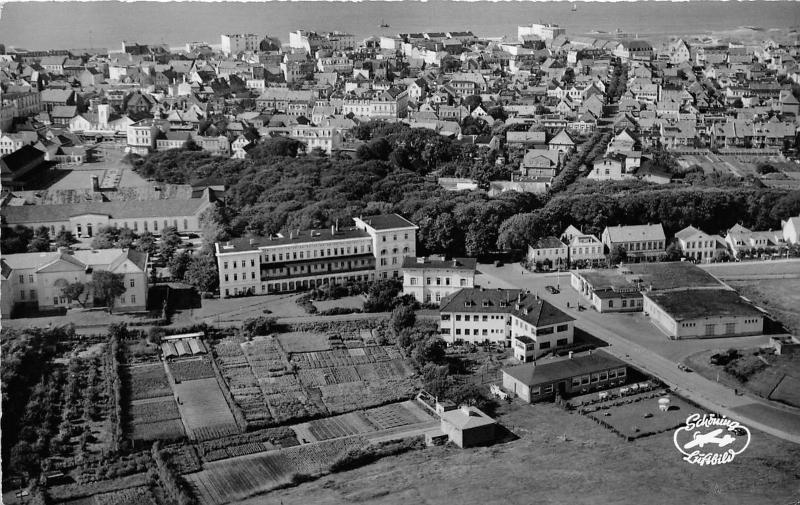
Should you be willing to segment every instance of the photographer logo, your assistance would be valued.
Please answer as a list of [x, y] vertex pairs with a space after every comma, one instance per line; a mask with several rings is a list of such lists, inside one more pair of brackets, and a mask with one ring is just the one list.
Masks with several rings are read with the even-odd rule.
[[702, 415], [697, 413], [689, 416], [686, 421], [686, 425], [676, 430], [673, 437], [675, 447], [684, 455], [683, 460], [700, 466], [725, 464], [731, 462], [749, 446], [751, 437], [749, 429], [736, 421], [724, 417], [719, 417], [713, 414], [706, 414]]

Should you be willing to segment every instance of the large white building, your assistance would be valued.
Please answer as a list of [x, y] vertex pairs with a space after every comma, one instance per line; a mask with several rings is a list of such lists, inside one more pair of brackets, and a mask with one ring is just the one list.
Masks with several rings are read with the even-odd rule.
[[228, 55], [249, 51], [259, 51], [260, 37], [254, 34], [222, 34], [220, 37], [222, 52]]
[[215, 244], [220, 284], [220, 297], [226, 298], [235, 296], [276, 293], [310, 289], [326, 284], [343, 284], [355, 281], [370, 281], [378, 278], [399, 277], [403, 255], [416, 255], [416, 226], [398, 215], [393, 214], [366, 218], [356, 218], [354, 227], [313, 230], [292, 230], [270, 237], [236, 239]]
[[446, 260], [442, 257], [405, 257], [403, 263], [403, 294], [412, 294], [419, 303], [439, 303], [446, 297], [463, 288], [473, 288], [477, 261], [473, 258], [454, 258]]
[[[68, 285], [78, 282], [85, 284], [91, 281], [93, 272], [106, 271], [123, 275], [123, 282], [126, 290], [115, 302], [115, 311], [145, 311], [147, 300], [147, 254], [128, 249], [106, 249], [102, 250], [77, 250], [73, 252], [40, 252], [3, 255], [0, 264], [2, 272], [0, 276], [2, 317], [8, 318], [17, 313], [42, 312], [65, 310], [72, 305], [62, 290]], [[85, 290], [85, 306], [92, 307], [94, 297], [87, 286]], [[84, 301], [83, 295], [79, 300]]]
[[643, 293], [644, 304], [643, 309], [653, 322], [672, 339], [725, 337], [763, 334], [764, 328], [764, 317], [763, 313], [740, 297], [735, 291], [726, 289], [691, 289], [687, 290]]
[[534, 35], [543, 40], [552, 40], [558, 37], [566, 34], [566, 29], [559, 27], [559, 25], [547, 23], [534, 23], [530, 25], [518, 26], [518, 37], [521, 41], [526, 36]]
[[356, 228], [367, 232], [372, 238], [376, 261], [377, 278], [399, 278], [403, 262], [403, 258], [407, 256], [416, 257], [416, 231], [419, 227], [397, 214], [384, 215], [354, 218]]
[[527, 357], [534, 358], [558, 348], [567, 347], [573, 343], [574, 331], [573, 318], [537, 296], [518, 290], [466, 288], [458, 291], [443, 301], [440, 308], [440, 334], [446, 342], [490, 342], [502, 344], [508, 347], [522, 345], [528, 349]]
[[723, 239], [717, 235], [710, 235], [692, 226], [688, 226], [674, 235], [680, 248], [685, 257], [706, 263], [711, 262], [715, 257], [717, 250], [725, 251], [727, 248]]
[[626, 250], [629, 261], [652, 261], [661, 259], [665, 254], [665, 234], [661, 224], [650, 225], [612, 226], [606, 227], [602, 235], [602, 243], [611, 251], [615, 246], [620, 246]]

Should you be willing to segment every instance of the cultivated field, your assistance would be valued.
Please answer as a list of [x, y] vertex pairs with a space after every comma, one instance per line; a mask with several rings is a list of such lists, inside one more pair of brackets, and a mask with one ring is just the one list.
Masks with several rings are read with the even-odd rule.
[[215, 344], [214, 350], [221, 373], [237, 405], [242, 409], [244, 416], [248, 423], [256, 426], [265, 427], [275, 422], [270, 412], [258, 381], [250, 367], [248, 360], [241, 347], [239, 339], [227, 338]]
[[173, 440], [185, 436], [180, 414], [173, 396], [164, 397], [144, 400], [136, 400], [132, 402], [130, 410], [131, 428], [131, 437], [135, 440]]
[[503, 403], [499, 409], [498, 421], [521, 437], [517, 440], [485, 448], [465, 450], [446, 446], [429, 448], [383, 459], [358, 469], [328, 475], [323, 479], [271, 492], [267, 502], [262, 496], [235, 502], [239, 505], [260, 505], [266, 502], [287, 505], [338, 505], [344, 503], [368, 503], [372, 505], [402, 505], [414, 503], [445, 505], [491, 503], [526, 505], [533, 503], [585, 505], [647, 503], [662, 505], [708, 504], [713, 505], [754, 505], [791, 503], [798, 498], [797, 475], [800, 470], [800, 447], [755, 431], [751, 446], [731, 464], [702, 467], [686, 463], [674, 446], [671, 431], [627, 442], [585, 416], [566, 412], [551, 404], [528, 405]]
[[174, 386], [179, 410], [190, 437], [196, 440], [205, 440], [238, 433], [238, 427], [215, 378], [209, 378], [182, 382]]
[[[725, 281], [741, 294], [766, 310], [780, 321], [791, 331], [800, 332], [800, 276], [793, 278], [775, 278], [744, 280], [731, 280]], [[800, 271], [800, 264], [795, 265]], [[710, 273], [715, 273], [712, 269]]]
[[307, 437], [309, 441], [319, 441], [356, 435], [365, 435], [379, 431], [386, 430], [428, 422], [434, 420], [410, 401], [375, 408], [312, 421], [295, 427], [300, 436]]
[[175, 382], [182, 382], [190, 380], [206, 379], [215, 377], [215, 375], [209, 358], [192, 359], [175, 361], [171, 361], [168, 365], [172, 376]]
[[136, 487], [114, 492], [96, 495], [93, 498], [93, 505], [158, 505], [148, 487]]
[[323, 351], [329, 349], [330, 345], [328, 341], [327, 335], [323, 333], [298, 331], [278, 334], [276, 337], [280, 343], [282, 348], [288, 353], [292, 353], [318, 351]]
[[217, 505], [265, 492], [292, 481], [293, 477], [299, 475], [314, 476], [326, 471], [339, 458], [352, 448], [365, 446], [367, 442], [360, 436], [304, 445], [281, 450], [245, 456], [206, 464], [204, 470], [184, 476], [199, 499], [200, 505]]
[[131, 400], [136, 400], [168, 396], [172, 396], [172, 391], [165, 371], [163, 365], [159, 362], [131, 366], [127, 367], [130, 383]]

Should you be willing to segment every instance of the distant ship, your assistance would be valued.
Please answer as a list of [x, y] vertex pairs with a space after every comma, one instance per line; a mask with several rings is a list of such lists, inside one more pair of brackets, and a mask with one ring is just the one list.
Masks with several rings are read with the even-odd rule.
[[391, 26], [387, 23], [382, 19], [381, 20], [380, 27], [383, 28], [388, 28]]

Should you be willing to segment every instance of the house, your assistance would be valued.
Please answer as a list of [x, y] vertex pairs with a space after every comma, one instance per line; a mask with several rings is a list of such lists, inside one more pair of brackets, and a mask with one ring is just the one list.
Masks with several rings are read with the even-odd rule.
[[534, 244], [529, 245], [528, 249], [527, 258], [528, 262], [536, 267], [536, 270], [541, 270], [560, 269], [566, 267], [568, 263], [568, 247], [562, 241], [557, 238], [552, 236], [548, 236], [540, 239]]
[[70, 89], [46, 89], [41, 92], [41, 109], [47, 112], [51, 112], [56, 106], [72, 106], [77, 105], [74, 91]]
[[515, 339], [525, 336], [533, 341], [530, 354], [532, 358], [572, 344], [574, 335], [573, 318], [536, 295], [517, 290], [473, 288], [464, 288], [444, 299], [440, 306], [440, 334], [447, 343], [464, 342], [491, 342], [511, 347]]
[[609, 251], [613, 250], [617, 245], [626, 250], [628, 259], [634, 261], [658, 261], [665, 253], [665, 234], [661, 224], [651, 225], [642, 225], [606, 227], [602, 235], [602, 241]]
[[446, 411], [441, 414], [441, 431], [447, 435], [449, 441], [462, 448], [466, 448], [487, 445], [493, 442], [496, 436], [496, 421], [476, 407], [464, 405], [459, 408]]
[[560, 130], [548, 143], [548, 149], [552, 151], [556, 151], [566, 156], [570, 154], [575, 149], [576, 145], [574, 141], [569, 134], [564, 130]]
[[675, 238], [684, 256], [693, 260], [705, 263], [708, 263], [717, 258], [717, 251], [726, 251], [727, 247], [723, 239], [717, 235], [710, 235], [690, 225], [675, 234]]
[[366, 231], [372, 238], [372, 244], [376, 260], [376, 278], [399, 278], [404, 257], [416, 257], [416, 231], [419, 227], [398, 214], [388, 214], [365, 217], [354, 218], [356, 228]]
[[562, 397], [575, 396], [623, 385], [627, 382], [628, 371], [625, 363], [602, 350], [595, 350], [580, 354], [571, 353], [567, 356], [540, 363], [530, 363], [501, 369], [503, 388], [528, 403], [554, 399], [557, 395]]
[[644, 302], [643, 310], [656, 325], [672, 339], [745, 336], [762, 334], [764, 330], [764, 317], [763, 313], [732, 290], [728, 289], [689, 289], [687, 290], [657, 292], [651, 291], [643, 294]]
[[623, 40], [617, 44], [613, 51], [613, 55], [620, 58], [623, 62], [636, 61], [650, 61], [653, 56], [653, 48], [649, 42], [642, 40]]
[[571, 286], [589, 301], [592, 308], [601, 313], [614, 312], [633, 312], [642, 310], [642, 296], [637, 286], [631, 283], [623, 276], [612, 270], [582, 270], [571, 272]]
[[543, 177], [550, 178], [554, 177], [557, 173], [560, 166], [561, 157], [561, 153], [555, 150], [533, 149], [529, 149], [523, 157], [520, 167], [520, 174], [522, 177], [535, 178], [539, 178]]
[[800, 215], [797, 217], [790, 217], [786, 220], [781, 220], [782, 236], [784, 241], [789, 244], [800, 244]]
[[419, 303], [439, 303], [446, 297], [463, 288], [474, 288], [474, 282], [477, 260], [473, 258], [460, 258], [446, 259], [442, 257], [431, 256], [427, 258], [423, 257], [404, 257], [402, 268], [403, 274], [403, 295], [411, 294]]
[[[125, 292], [115, 300], [115, 311], [144, 311], [147, 304], [147, 254], [129, 249], [106, 249], [102, 250], [79, 250], [68, 253], [63, 251], [14, 254], [4, 255], [0, 261], [2, 268], [0, 283], [2, 287], [2, 318], [33, 312], [49, 312], [67, 309], [73, 304], [64, 294], [63, 290], [67, 285], [77, 282], [89, 284], [95, 271], [107, 271], [123, 275]], [[86, 294], [86, 306], [93, 306], [94, 297], [89, 289]]]
[[678, 40], [670, 44], [668, 52], [670, 61], [674, 65], [678, 65], [682, 63], [691, 62], [691, 47], [682, 39], [678, 39]]
[[774, 253], [781, 247], [786, 245], [782, 230], [754, 231], [744, 227], [739, 224], [735, 224], [726, 234], [725, 241], [733, 254], [734, 258], [739, 258], [743, 255], [754, 256], [769, 253]]
[[581, 232], [572, 226], [569, 226], [562, 235], [561, 240], [568, 245], [568, 259], [570, 265], [593, 265], [605, 260], [604, 248], [603, 244], [595, 235], [585, 234]]
[[44, 153], [31, 145], [23, 145], [21, 148], [9, 154], [3, 155], [0, 159], [0, 173], [2, 174], [0, 179], [3, 189], [21, 190], [28, 186], [40, 175], [41, 169], [44, 165]]
[[626, 157], [623, 155], [608, 155], [603, 158], [594, 162], [592, 170], [587, 174], [587, 178], [593, 180], [617, 180], [632, 179], [635, 177], [626, 164]]

